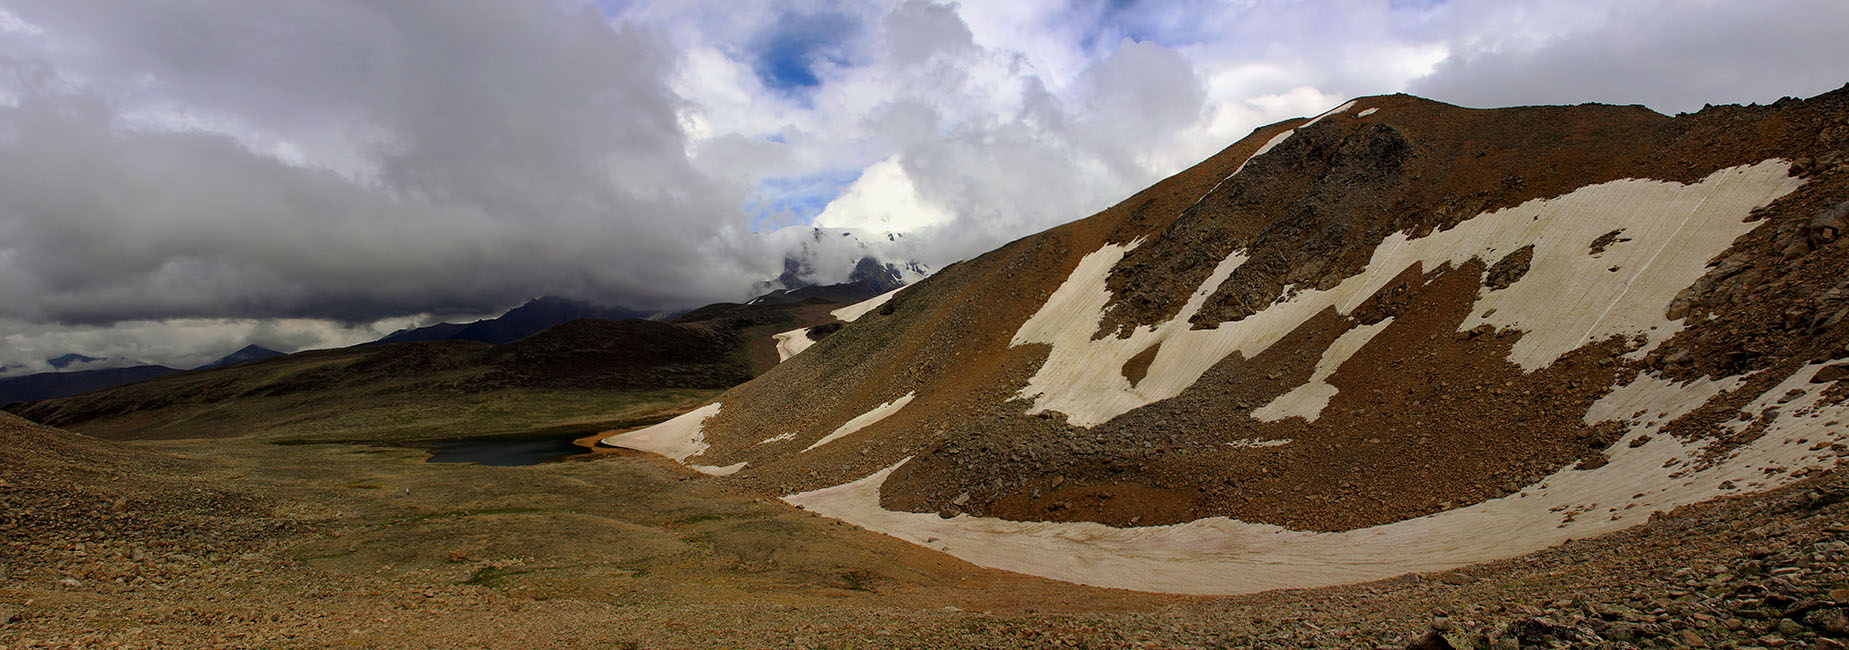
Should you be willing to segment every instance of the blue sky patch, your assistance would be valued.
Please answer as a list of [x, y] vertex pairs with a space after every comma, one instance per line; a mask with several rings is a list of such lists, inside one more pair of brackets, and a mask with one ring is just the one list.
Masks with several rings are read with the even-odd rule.
[[1210, 41], [1216, 36], [1204, 28], [1197, 17], [1227, 10], [1217, 0], [1095, 0], [1089, 3], [1075, 4], [1072, 12], [1088, 23], [1081, 26], [1081, 47], [1088, 51], [1112, 50], [1123, 37], [1139, 42], [1151, 42], [1167, 47], [1177, 47]]
[[826, 61], [841, 65], [848, 63], [845, 44], [859, 32], [860, 25], [852, 16], [838, 13], [796, 14], [780, 14], [775, 24], [755, 37], [749, 49], [753, 71], [765, 86], [790, 96], [800, 97], [823, 82], [814, 71], [818, 63]]
[[746, 211], [751, 214], [751, 230], [759, 232], [766, 232], [793, 225], [808, 225], [831, 202], [862, 175], [863, 169], [841, 169], [799, 176], [773, 177], [761, 179], [755, 185], [755, 199], [746, 204]]

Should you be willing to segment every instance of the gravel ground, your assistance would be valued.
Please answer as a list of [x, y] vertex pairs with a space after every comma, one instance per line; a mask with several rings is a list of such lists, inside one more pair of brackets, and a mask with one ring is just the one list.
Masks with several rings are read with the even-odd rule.
[[1667, 513], [1638, 528], [1496, 563], [1345, 587], [1222, 598], [1187, 598], [1085, 588], [986, 570], [699, 480], [651, 456], [608, 454], [595, 461], [503, 468], [426, 464], [415, 451], [338, 445], [289, 447], [225, 440], [127, 446], [103, 443], [6, 419], [0, 431], [0, 648], [319, 647], [896, 648], [1401, 648], [1434, 626], [1456, 648], [1604, 647], [1834, 648], [1849, 640], [1849, 473], [1824, 474], [1764, 495], [1728, 499]]

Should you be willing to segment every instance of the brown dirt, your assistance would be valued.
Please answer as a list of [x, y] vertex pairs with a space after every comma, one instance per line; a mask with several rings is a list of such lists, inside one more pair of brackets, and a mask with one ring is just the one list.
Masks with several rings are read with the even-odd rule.
[[1401, 647], [1440, 621], [1458, 647], [1545, 644], [1547, 635], [1574, 635], [1581, 647], [1616, 641], [1642, 647], [1682, 644], [1692, 633], [1705, 643], [1830, 648], [1845, 638], [1830, 622], [1849, 605], [1839, 591], [1849, 584], [1849, 484], [1842, 473], [1825, 474], [1759, 497], [1727, 499], [1662, 515], [1631, 531], [1566, 544], [1523, 558], [1354, 586], [1220, 598], [1170, 597], [1073, 586], [992, 571], [698, 480], [662, 459], [637, 454], [516, 469], [427, 464], [412, 450], [331, 445], [284, 447], [239, 440], [121, 444], [88, 440], [0, 415], [0, 648], [104, 647], [845, 648], [1194, 648]]

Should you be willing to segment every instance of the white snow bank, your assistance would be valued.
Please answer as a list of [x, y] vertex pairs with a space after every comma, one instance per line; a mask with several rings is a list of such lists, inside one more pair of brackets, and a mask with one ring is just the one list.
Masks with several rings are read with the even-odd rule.
[[1738, 378], [1677, 385], [1655, 377], [1641, 377], [1597, 402], [1585, 417], [1591, 422], [1645, 412], [1611, 450], [1609, 464], [1594, 470], [1563, 469], [1520, 493], [1466, 507], [1384, 525], [1337, 533], [1306, 532], [1218, 517], [1167, 526], [1115, 528], [1093, 523], [1018, 522], [962, 515], [946, 520], [935, 514], [888, 511], [879, 506], [879, 488], [900, 464], [847, 484], [784, 497], [786, 503], [945, 552], [975, 564], [1083, 584], [1150, 591], [1198, 594], [1233, 594], [1361, 582], [1413, 572], [1436, 571], [1533, 552], [1571, 538], [1587, 537], [1643, 523], [1652, 513], [1738, 491], [1765, 489], [1790, 481], [1807, 466], [1832, 467], [1840, 458], [1826, 444], [1849, 439], [1849, 427], [1824, 425], [1849, 417], [1849, 407], [1817, 405], [1822, 386], [1806, 384], [1821, 364], [1802, 369], [1760, 398], [1762, 402], [1779, 399], [1791, 388], [1808, 389], [1805, 395], [1784, 405], [1763, 436], [1697, 471], [1692, 462], [1705, 451], [1703, 443], [1686, 445], [1656, 431], [1659, 426], [1740, 383]]
[[1313, 118], [1309, 121], [1292, 130], [1300, 130], [1311, 126], [1331, 116], [1346, 112], [1352, 108], [1356, 104], [1358, 100], [1349, 100], [1343, 104]]
[[1283, 439], [1262, 440], [1252, 439], [1240, 439], [1225, 443], [1229, 446], [1237, 448], [1262, 448], [1283, 446], [1292, 443], [1293, 439], [1285, 438]]
[[722, 467], [701, 465], [688, 465], [688, 467], [704, 474], [716, 476], [725, 476], [733, 474], [745, 468], [749, 462], [740, 462], [732, 465]]
[[[1132, 409], [1179, 394], [1213, 365], [1235, 352], [1252, 358], [1328, 307], [1345, 314], [1416, 262], [1428, 271], [1447, 263], [1455, 266], [1476, 258], [1491, 264], [1523, 246], [1535, 245], [1530, 271], [1501, 292], [1484, 290], [1474, 313], [1459, 327], [1464, 331], [1484, 324], [1527, 332], [1514, 346], [1509, 360], [1529, 372], [1547, 366], [1572, 349], [1612, 337], [1644, 336], [1645, 342], [1631, 353], [1638, 358], [1680, 330], [1684, 322], [1663, 317], [1671, 299], [1705, 273], [1705, 264], [1755, 225], [1743, 221], [1751, 211], [1795, 190], [1803, 181], [1789, 176], [1787, 161], [1771, 160], [1722, 170], [1694, 184], [1628, 179], [1583, 187], [1568, 194], [1479, 215], [1448, 230], [1413, 239], [1404, 233], [1391, 234], [1375, 249], [1365, 270], [1329, 290], [1304, 290], [1257, 313], [1211, 330], [1191, 330], [1188, 321], [1247, 255], [1238, 250], [1223, 260], [1172, 321], [1138, 328], [1127, 338], [1092, 339], [1111, 297], [1105, 282], [1112, 267], [1140, 242], [1109, 244], [1086, 256], [1068, 278], [1014, 336], [1011, 344], [1047, 343], [1054, 348], [1020, 395], [1035, 402], [1030, 412], [1058, 410], [1079, 426], [1093, 426]], [[1132, 387], [1120, 370], [1131, 357], [1157, 343], [1162, 344], [1142, 381]], [[1623, 236], [1596, 256], [1589, 253], [1590, 242], [1618, 228]]]
[[1388, 318], [1372, 325], [1360, 325], [1341, 335], [1326, 349], [1307, 382], [1278, 397], [1250, 413], [1254, 418], [1269, 422], [1281, 420], [1290, 417], [1300, 417], [1308, 421], [1315, 421], [1332, 398], [1340, 391], [1326, 381], [1344, 363], [1394, 320]]
[[703, 423], [720, 412], [722, 404], [715, 402], [655, 425], [638, 430], [603, 438], [601, 442], [607, 445], [649, 452], [662, 455], [684, 464], [686, 459], [703, 453], [709, 446], [704, 440]]
[[879, 307], [891, 299], [900, 291], [904, 290], [905, 286], [891, 291], [887, 292], [861, 302], [834, 310], [830, 313], [836, 318], [846, 322], [852, 322]]
[[822, 445], [846, 436], [872, 425], [896, 413], [913, 400], [916, 392], [908, 392], [907, 394], [892, 401], [880, 405], [863, 414], [851, 419], [827, 435], [805, 448], [802, 452], [812, 450]]
[[1380, 109], [1377, 108], [1369, 108], [1357, 113], [1357, 118], [1364, 118], [1369, 116], [1375, 113]]
[[779, 362], [784, 361], [807, 349], [816, 342], [807, 336], [809, 328], [805, 327], [772, 335], [776, 342], [776, 347], [779, 357]]

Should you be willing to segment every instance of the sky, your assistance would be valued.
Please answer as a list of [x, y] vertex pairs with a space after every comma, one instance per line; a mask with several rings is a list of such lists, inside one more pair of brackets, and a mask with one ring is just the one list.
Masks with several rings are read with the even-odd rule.
[[0, 0], [0, 367], [0, 376], [43, 370], [45, 359], [72, 351], [124, 362], [197, 366], [252, 342], [287, 351], [358, 343], [406, 326], [490, 315], [545, 294], [663, 311], [744, 297], [804, 247], [817, 257], [815, 281], [840, 281], [862, 249], [935, 268], [1095, 211], [1211, 155], [1268, 122], [1320, 113], [1353, 97], [1404, 91], [1469, 107], [1595, 102], [1645, 105], [1665, 114], [1827, 92], [1849, 82], [1849, 3], [1836, 0], [1300, 0], [861, 1], [623, 0]]

